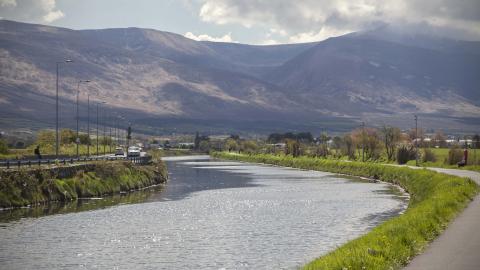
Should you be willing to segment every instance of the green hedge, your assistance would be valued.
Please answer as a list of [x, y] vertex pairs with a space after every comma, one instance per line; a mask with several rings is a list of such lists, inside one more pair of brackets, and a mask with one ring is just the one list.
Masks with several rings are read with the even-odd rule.
[[136, 166], [129, 162], [117, 161], [119, 162], [100, 162], [96, 164], [94, 170], [88, 172], [82, 171], [78, 171], [76, 175], [70, 178], [60, 179], [49, 171], [40, 169], [33, 170], [23, 169], [12, 172], [0, 171], [0, 207], [16, 207], [46, 203], [50, 201], [67, 201], [74, 200], [80, 197], [97, 197], [109, 194], [119, 193], [121, 191], [126, 191], [143, 188], [164, 182], [167, 178], [167, 172], [165, 164], [160, 161], [151, 165], [143, 166]]
[[308, 269], [398, 269], [406, 265], [412, 257], [422, 252], [428, 243], [440, 234], [448, 224], [474, 197], [480, 189], [472, 180], [425, 170], [416, 170], [407, 168], [356, 162], [335, 161], [315, 158], [304, 157], [278, 156], [262, 154], [255, 155], [233, 154], [222, 152], [214, 152], [213, 157], [242, 161], [264, 163], [303, 169], [325, 171], [378, 179], [398, 185], [405, 189], [410, 195], [409, 207], [404, 214], [389, 220], [380, 225], [367, 234], [354, 240], [323, 256], [316, 259], [303, 268]]

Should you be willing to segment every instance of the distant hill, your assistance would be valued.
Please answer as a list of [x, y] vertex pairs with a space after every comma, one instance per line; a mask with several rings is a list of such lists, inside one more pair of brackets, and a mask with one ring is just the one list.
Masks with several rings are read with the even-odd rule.
[[5, 127], [16, 128], [27, 123], [33, 129], [52, 126], [55, 89], [55, 62], [68, 58], [75, 61], [71, 64], [61, 64], [60, 75], [62, 126], [72, 126], [73, 106], [78, 79], [90, 79], [91, 83], [81, 86], [81, 108], [83, 125], [85, 121], [86, 90], [91, 94], [92, 102], [106, 101], [109, 115], [122, 114], [145, 132], [192, 132], [198, 129], [208, 132], [236, 132], [240, 131], [266, 133], [277, 130], [325, 130], [342, 131], [356, 126], [362, 120], [375, 125], [389, 123], [409, 127], [413, 113], [420, 114], [428, 127], [455, 130], [474, 130], [479, 128], [480, 106], [480, 53], [480, 43], [429, 38], [425, 36], [409, 37], [388, 34], [392, 31], [384, 28], [369, 32], [356, 33], [315, 43], [265, 46], [194, 41], [177, 34], [138, 28], [91, 30], [76, 30], [0, 20], [0, 124]]

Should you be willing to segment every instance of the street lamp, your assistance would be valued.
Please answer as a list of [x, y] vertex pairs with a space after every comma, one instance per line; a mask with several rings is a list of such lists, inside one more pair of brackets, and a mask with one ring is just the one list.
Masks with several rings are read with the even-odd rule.
[[76, 153], [77, 159], [79, 156], [79, 146], [80, 142], [79, 133], [79, 92], [80, 94], [79, 88], [81, 83], [88, 83], [91, 81], [89, 80], [79, 80], [77, 86], [76, 105], [76, 145], [77, 143], [76, 149]]
[[96, 154], [98, 157], [99, 151], [99, 104], [103, 104], [107, 102], [101, 101], [103, 102], [97, 102], [96, 105]]
[[107, 112], [106, 108], [104, 108], [103, 113], [103, 151], [105, 156], [106, 154], [106, 145], [107, 141], [106, 140], [106, 123], [105, 123], [107, 120]]
[[72, 63], [73, 61], [69, 59], [67, 59], [63, 61], [57, 61], [56, 64], [56, 141], [55, 154], [57, 159], [58, 159], [59, 149], [59, 65], [65, 63]]

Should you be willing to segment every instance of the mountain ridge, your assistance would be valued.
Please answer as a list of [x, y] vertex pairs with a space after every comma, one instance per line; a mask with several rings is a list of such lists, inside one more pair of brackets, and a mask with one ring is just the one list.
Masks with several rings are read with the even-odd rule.
[[[184, 119], [188, 123], [193, 119], [211, 119], [218, 122], [267, 121], [275, 122], [284, 118], [284, 129], [295, 129], [302, 126], [317, 130], [339, 130], [330, 119], [338, 119], [344, 128], [365, 120], [377, 123], [390, 122], [405, 126], [406, 121], [413, 113], [422, 114], [427, 118], [438, 119], [438, 124], [450, 126], [454, 129], [478, 128], [478, 124], [464, 123], [458, 118], [480, 116], [480, 94], [475, 87], [480, 81], [475, 77], [480, 62], [476, 57], [476, 43], [452, 56], [440, 50], [429, 53], [427, 49], [371, 37], [371, 33], [357, 33], [312, 43], [262, 46], [194, 41], [177, 34], [150, 29], [130, 28], [91, 30], [75, 30], [1, 20], [0, 25], [0, 99], [2, 115], [17, 115], [23, 119], [41, 119], [45, 122], [51, 121], [52, 113], [42, 112], [42, 104], [53, 104], [55, 62], [65, 57], [72, 58], [76, 63], [61, 66], [60, 75], [61, 98], [66, 103], [73, 103], [77, 79], [90, 79], [91, 83], [82, 86], [82, 110], [85, 110], [85, 96], [87, 89], [92, 97], [92, 102], [107, 101], [109, 112], [127, 111], [131, 121], [160, 118]], [[71, 118], [71, 110], [63, 108], [64, 118]], [[165, 130], [160, 127], [144, 125], [147, 130]], [[265, 124], [251, 124], [252, 131], [260, 127]], [[441, 67], [446, 61], [452, 67]], [[25, 92], [23, 99], [16, 93]]]

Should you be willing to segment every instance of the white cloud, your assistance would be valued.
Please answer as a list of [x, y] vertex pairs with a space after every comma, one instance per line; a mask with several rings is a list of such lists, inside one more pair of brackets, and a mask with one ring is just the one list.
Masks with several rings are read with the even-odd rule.
[[232, 39], [231, 34], [232, 33], [225, 34], [224, 36], [220, 37], [214, 37], [204, 34], [196, 35], [191, 32], [187, 32], [184, 36], [191, 39], [199, 41], [204, 41], [223, 42], [230, 42], [230, 43], [235, 42], [237, 42]]
[[258, 45], [276, 45], [281, 43], [276, 40], [272, 39], [267, 39], [265, 40], [264, 40], [257, 44]]
[[44, 16], [43, 15], [43, 19], [46, 23], [50, 23], [61, 18], [65, 16], [63, 12], [59, 10], [55, 10], [57, 11], [51, 11]]
[[402, 25], [406, 24], [431, 26], [439, 30], [444, 29], [448, 33], [480, 40], [480, 1], [474, 0], [453, 1], [449, 0], [432, 0], [428, 1], [408, 0], [300, 0], [293, 1], [287, 0], [197, 0], [201, 2], [199, 14], [202, 21], [221, 25], [230, 24], [237, 24], [249, 28], [257, 27], [269, 29], [266, 35], [287, 36], [291, 42], [311, 40], [316, 38], [323, 39], [336, 34], [369, 29], [383, 23]]
[[56, 1], [54, 0], [40, 0], [39, 2], [40, 6], [46, 14], [42, 17], [43, 21], [47, 23], [50, 23], [61, 18], [65, 16], [63, 12], [59, 10], [56, 10]]
[[17, 5], [16, 0], [0, 0], [0, 7], [16, 7]]
[[319, 31], [315, 32], [315, 31], [300, 33], [293, 35], [289, 37], [289, 43], [300, 43], [311, 42], [320, 41], [333, 37], [344, 35], [354, 31], [346, 29], [344, 30], [335, 29], [335, 28], [324, 27]]
[[64, 12], [57, 8], [57, 2], [54, 0], [0, 0], [0, 6], [4, 9], [0, 9], [0, 13], [5, 17], [12, 19], [17, 20], [28, 22], [39, 23], [51, 23], [65, 16]]

